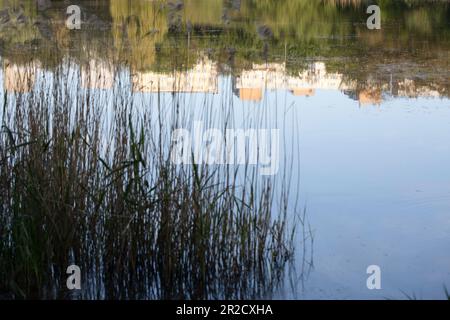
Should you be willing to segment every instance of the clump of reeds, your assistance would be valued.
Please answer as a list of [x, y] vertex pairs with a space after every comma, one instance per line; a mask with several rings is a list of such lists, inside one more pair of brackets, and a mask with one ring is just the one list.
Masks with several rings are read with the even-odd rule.
[[[267, 297], [280, 282], [286, 265], [293, 255], [293, 228], [289, 226], [287, 215], [287, 194], [277, 200], [273, 179], [258, 177], [254, 168], [237, 169], [230, 166], [208, 166], [202, 165], [176, 166], [169, 161], [170, 129], [189, 122], [182, 115], [182, 100], [173, 98], [173, 103], [166, 105], [164, 99], [143, 97], [136, 99], [124, 82], [109, 90], [86, 89], [81, 86], [77, 66], [68, 62], [49, 75], [45, 73], [29, 93], [5, 93], [1, 113], [0, 154], [0, 291], [12, 298], [72, 298], [66, 287], [66, 267], [74, 263], [82, 269], [81, 298], [150, 299], [250, 298]], [[171, 117], [162, 118], [170, 110]], [[202, 107], [209, 108], [206, 101]]]

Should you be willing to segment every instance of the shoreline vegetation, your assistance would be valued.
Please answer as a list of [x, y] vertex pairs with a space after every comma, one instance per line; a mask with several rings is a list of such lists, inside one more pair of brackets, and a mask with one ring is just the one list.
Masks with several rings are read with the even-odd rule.
[[[256, 167], [210, 166], [205, 165], [175, 166], [170, 160], [170, 132], [177, 127], [189, 128], [191, 122], [175, 92], [171, 106], [147, 96], [140, 100], [133, 99], [122, 84], [109, 95], [101, 90], [86, 90], [81, 87], [80, 75], [69, 66], [62, 66], [28, 93], [4, 94], [1, 116], [0, 151], [0, 292], [7, 292], [10, 298], [72, 298], [66, 287], [66, 268], [73, 263], [81, 267], [84, 289], [75, 297], [89, 299], [167, 299], [248, 298], [269, 297], [282, 282], [285, 268], [294, 261], [295, 226], [286, 214], [294, 214], [286, 181], [278, 181], [273, 177], [261, 178]], [[206, 115], [213, 106], [206, 99], [198, 105]], [[225, 114], [230, 113], [234, 107], [223, 100], [221, 108]]]

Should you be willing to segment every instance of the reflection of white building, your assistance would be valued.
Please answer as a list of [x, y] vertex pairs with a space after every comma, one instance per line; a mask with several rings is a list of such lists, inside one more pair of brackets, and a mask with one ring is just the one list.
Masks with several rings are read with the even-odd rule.
[[187, 71], [176, 71], [170, 74], [151, 72], [138, 72], [132, 75], [133, 91], [136, 92], [182, 92], [205, 93], [218, 93], [218, 72], [217, 65], [208, 59], [204, 58], [199, 60], [197, 64], [191, 69]]
[[343, 75], [336, 73], [328, 73], [326, 70], [326, 65], [322, 62], [317, 62], [312, 64], [311, 64], [310, 68], [302, 72], [299, 72], [298, 76], [291, 76], [287, 77], [287, 82], [286, 86], [291, 90], [302, 89], [313, 89], [336, 90], [342, 89], [343, 81]]
[[114, 84], [114, 70], [112, 65], [104, 61], [96, 60], [90, 60], [87, 65], [82, 65], [81, 70], [81, 85], [83, 88], [98, 89], [111, 89]]
[[263, 89], [273, 90], [281, 89], [290, 90], [294, 95], [301, 96], [309, 96], [314, 95], [316, 89], [335, 90], [346, 89], [349, 85], [344, 84], [342, 74], [334, 73], [327, 73], [325, 64], [321, 62], [317, 62], [310, 65], [309, 69], [298, 73], [298, 75], [292, 76], [287, 74], [285, 63], [275, 63], [260, 65], [254, 64], [251, 70], [244, 70], [239, 78], [237, 78], [236, 86], [239, 90], [240, 98], [244, 100], [261, 100]]
[[406, 79], [398, 83], [398, 96], [409, 97], [440, 97], [441, 93], [439, 91], [428, 86], [417, 86], [414, 80]]
[[3, 75], [4, 89], [8, 92], [18, 92], [23, 93], [30, 92], [32, 89], [36, 80], [36, 75], [38, 68], [37, 63], [31, 62], [25, 65], [19, 65], [8, 62], [10, 61], [5, 60], [3, 64]]

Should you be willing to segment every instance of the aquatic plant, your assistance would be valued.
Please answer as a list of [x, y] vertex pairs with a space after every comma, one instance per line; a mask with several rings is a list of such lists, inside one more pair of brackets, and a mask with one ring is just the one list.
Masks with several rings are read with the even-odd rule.
[[[293, 257], [294, 227], [287, 217], [289, 196], [287, 187], [278, 195], [274, 177], [262, 178], [256, 173], [257, 168], [207, 165], [176, 166], [170, 160], [170, 131], [179, 126], [189, 127], [189, 116], [182, 110], [186, 107], [174, 92], [171, 104], [152, 95], [132, 93], [127, 83], [120, 83], [108, 90], [96, 89], [94, 84], [84, 88], [78, 66], [68, 62], [36, 81], [34, 88], [26, 92], [5, 92], [1, 115], [0, 148], [0, 290], [12, 298], [93, 298], [155, 299], [248, 298], [269, 296], [283, 279], [283, 272]], [[75, 296], [66, 289], [66, 267], [77, 264], [82, 269], [83, 289]], [[210, 107], [206, 98], [198, 106], [206, 116]], [[232, 111], [232, 106], [224, 102], [223, 108]], [[27, 68], [36, 68], [31, 62]]]

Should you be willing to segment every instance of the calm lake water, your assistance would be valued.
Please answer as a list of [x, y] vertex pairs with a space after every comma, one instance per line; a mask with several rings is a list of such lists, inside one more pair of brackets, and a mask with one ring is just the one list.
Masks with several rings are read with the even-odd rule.
[[[201, 106], [207, 101], [211, 112], [221, 118], [220, 111], [224, 101], [233, 106], [235, 126], [248, 121], [265, 128], [279, 128], [283, 134], [282, 159], [291, 159], [288, 165], [281, 160], [280, 171], [291, 177], [291, 201], [305, 212], [315, 241], [298, 239], [297, 274], [277, 295], [282, 298], [307, 299], [363, 299], [406, 298], [406, 294], [425, 299], [445, 298], [444, 285], [450, 286], [450, 2], [437, 3], [398, 1], [381, 1], [382, 30], [367, 30], [367, 1], [274, 1], [228, 0], [143, 1], [139, 0], [71, 1], [82, 8], [82, 30], [69, 30], [65, 25], [65, 5], [60, 1], [52, 1], [50, 6], [39, 9], [33, 1], [0, 1], [0, 9], [8, 11], [9, 20], [0, 16], [0, 44], [2, 65], [0, 102], [8, 95], [18, 95], [49, 86], [53, 70], [58, 66], [71, 63], [67, 70], [81, 70], [77, 79], [84, 88], [112, 96], [119, 86], [137, 101], [161, 99], [171, 104], [176, 98], [183, 111], [200, 120], [206, 111]], [[369, 290], [366, 286], [368, 265], [381, 266], [381, 290]]]

